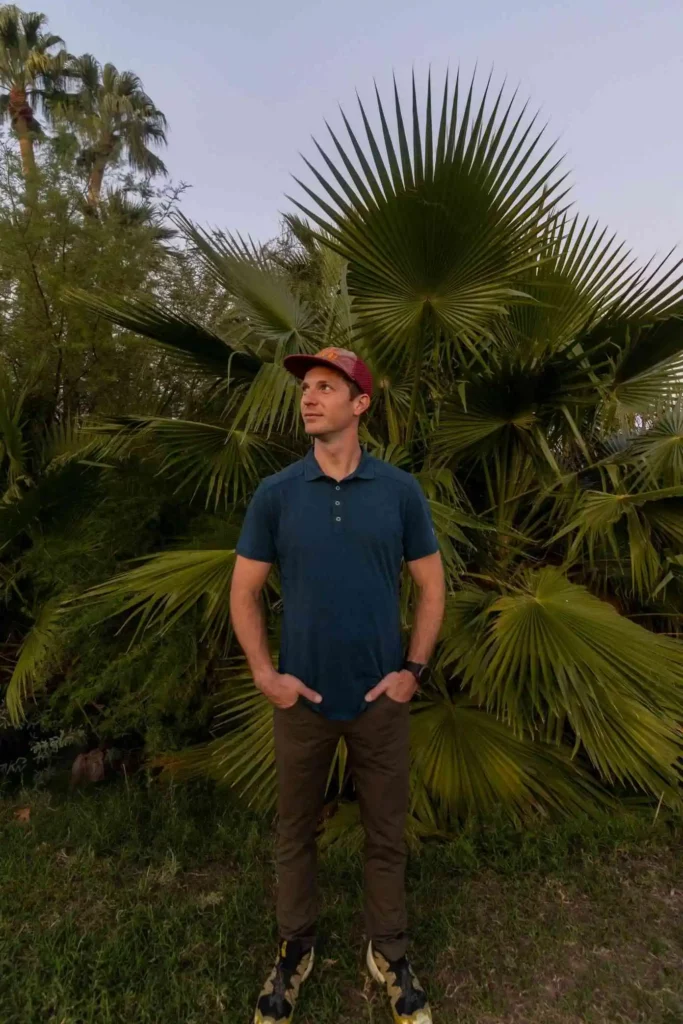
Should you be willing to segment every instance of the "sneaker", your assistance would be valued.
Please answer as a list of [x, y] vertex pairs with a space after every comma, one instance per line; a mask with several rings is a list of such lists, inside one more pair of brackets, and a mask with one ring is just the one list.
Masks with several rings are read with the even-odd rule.
[[303, 948], [301, 940], [285, 941], [281, 944], [276, 962], [262, 990], [258, 1000], [254, 1018], [254, 1024], [288, 1024], [292, 1019], [301, 984], [307, 979], [313, 969], [314, 957], [314, 948]]
[[386, 988], [395, 1024], [432, 1024], [432, 1016], [425, 992], [414, 973], [408, 957], [404, 956], [394, 961], [389, 961], [378, 951], [374, 950], [369, 942], [367, 954], [367, 965], [372, 977]]

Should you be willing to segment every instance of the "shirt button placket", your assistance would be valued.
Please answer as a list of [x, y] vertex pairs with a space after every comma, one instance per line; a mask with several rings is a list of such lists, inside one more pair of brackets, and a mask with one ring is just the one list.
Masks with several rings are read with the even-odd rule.
[[[336, 510], [340, 510], [341, 504], [341, 500], [335, 500], [334, 505]], [[337, 524], [341, 523], [342, 519], [341, 515], [337, 514], [335, 516], [335, 521]], [[335, 487], [335, 491], [339, 491], [342, 489], [338, 483]]]

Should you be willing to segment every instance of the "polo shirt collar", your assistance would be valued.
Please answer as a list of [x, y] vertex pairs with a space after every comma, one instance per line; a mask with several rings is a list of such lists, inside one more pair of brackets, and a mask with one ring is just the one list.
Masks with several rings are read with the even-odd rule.
[[[360, 479], [373, 479], [375, 475], [372, 457], [368, 455], [367, 450], [361, 447], [361, 458], [358, 466], [354, 472], [344, 479], [349, 480], [357, 478]], [[320, 467], [314, 455], [314, 449], [312, 446], [303, 460], [304, 466], [304, 476], [307, 481], [323, 478], [327, 476]]]

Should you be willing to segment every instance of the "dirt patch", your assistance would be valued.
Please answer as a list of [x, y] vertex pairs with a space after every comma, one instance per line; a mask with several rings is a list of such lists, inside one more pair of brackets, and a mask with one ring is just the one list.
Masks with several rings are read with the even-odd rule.
[[668, 856], [619, 862], [606, 873], [603, 865], [600, 871], [602, 886], [593, 887], [589, 878], [504, 879], [491, 874], [473, 880], [467, 887], [461, 934], [439, 958], [433, 977], [438, 993], [439, 1018], [444, 1021], [483, 1024], [651, 1024], [680, 1024], [683, 1020], [683, 885], [678, 885], [681, 868]]

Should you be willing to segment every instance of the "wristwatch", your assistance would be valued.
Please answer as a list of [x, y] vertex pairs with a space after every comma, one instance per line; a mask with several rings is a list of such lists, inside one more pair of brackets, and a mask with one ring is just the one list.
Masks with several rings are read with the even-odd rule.
[[403, 664], [403, 669], [411, 672], [415, 677], [419, 688], [421, 684], [426, 678], [428, 670], [428, 664], [417, 662], [406, 659]]

